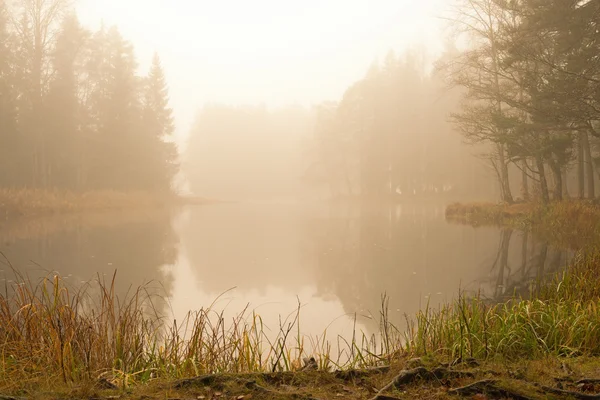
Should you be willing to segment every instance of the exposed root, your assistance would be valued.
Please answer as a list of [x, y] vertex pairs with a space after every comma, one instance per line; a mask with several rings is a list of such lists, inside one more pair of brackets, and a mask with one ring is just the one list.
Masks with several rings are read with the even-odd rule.
[[482, 392], [496, 384], [498, 380], [490, 379], [489, 379], [479, 381], [460, 387], [448, 390], [450, 394], [467, 395], [474, 395]]
[[382, 366], [380, 367], [375, 367], [364, 369], [340, 370], [335, 371], [334, 374], [335, 378], [345, 380], [343, 381], [348, 381], [359, 378], [363, 378], [371, 376], [378, 374], [384, 374], [390, 372], [390, 366]]
[[532, 400], [534, 399], [521, 393], [501, 387], [497, 385], [498, 381], [493, 379], [488, 379], [475, 382], [465, 386], [449, 390], [449, 393], [464, 396], [473, 396], [478, 394], [485, 393], [500, 397], [510, 398], [516, 400]]
[[600, 378], [584, 378], [577, 381], [576, 380], [576, 384], [600, 384]]
[[564, 390], [550, 387], [546, 386], [541, 386], [541, 389], [546, 392], [555, 394], [567, 397], [571, 397], [576, 399], [585, 400], [600, 400], [600, 394], [589, 394], [572, 391]]
[[418, 367], [413, 369], [401, 371], [392, 381], [379, 390], [376, 396], [370, 400], [375, 400], [381, 397], [383, 393], [393, 387], [399, 388], [411, 384], [417, 379], [436, 380], [447, 379], [445, 378], [454, 379], [463, 378], [467, 377], [471, 378], [475, 376], [472, 372], [464, 371], [454, 371], [443, 367], [439, 367], [431, 371], [423, 367]]
[[185, 379], [180, 380], [175, 383], [174, 387], [179, 389], [190, 386], [210, 386], [214, 384], [218, 375], [208, 374], [207, 375], [203, 375], [196, 377]]

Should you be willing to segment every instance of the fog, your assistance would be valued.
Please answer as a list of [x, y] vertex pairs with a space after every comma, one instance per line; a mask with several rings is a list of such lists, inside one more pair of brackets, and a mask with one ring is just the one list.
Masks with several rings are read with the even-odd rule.
[[198, 108], [212, 102], [234, 105], [250, 105], [285, 106], [298, 104], [309, 106], [327, 100], [338, 100], [349, 84], [360, 78], [375, 58], [384, 57], [389, 49], [401, 50], [415, 45], [424, 45], [433, 52], [440, 51], [441, 45], [437, 13], [443, 6], [443, 0], [431, 0], [419, 2], [400, 0], [332, 0], [326, 2], [311, 0], [298, 3], [272, 0], [262, 0], [250, 3], [241, 0], [213, 1], [178, 0], [174, 2], [162, 0], [79, 0], [77, 4], [78, 15], [83, 23], [95, 29], [102, 24], [118, 26], [124, 36], [134, 44], [142, 70], [147, 68], [155, 50], [161, 55], [169, 81], [171, 100], [177, 122], [177, 135], [182, 138], [187, 136]]
[[[402, 313], [415, 313], [426, 300], [448, 301], [462, 288], [497, 302], [511, 292], [527, 293], [529, 281], [559, 270], [572, 254], [533, 234], [505, 228], [453, 224], [444, 217], [447, 204], [458, 201], [544, 202], [575, 198], [596, 201], [600, 175], [600, 1], [393, 0], [219, 1], [179, 0], [0, 0], [0, 210], [7, 222], [0, 225], [0, 251], [16, 261], [17, 269], [40, 274], [57, 271], [79, 282], [119, 270], [119, 292], [144, 280], [156, 280], [165, 292], [160, 314], [178, 317], [226, 292], [234, 297], [233, 305], [278, 303], [266, 310], [276, 327], [278, 314], [296, 310], [298, 293], [310, 305], [311, 334], [322, 332], [334, 318], [352, 328], [352, 314], [361, 313], [373, 328], [381, 293], [391, 293], [398, 324]], [[128, 204], [118, 212], [109, 212], [97, 195]], [[19, 219], [31, 209], [58, 215]], [[59, 203], [68, 218], [49, 205]]]

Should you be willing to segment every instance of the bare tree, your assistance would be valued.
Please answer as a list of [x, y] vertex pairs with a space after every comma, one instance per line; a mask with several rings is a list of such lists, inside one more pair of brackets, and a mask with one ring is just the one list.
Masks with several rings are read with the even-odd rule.
[[33, 185], [47, 186], [50, 172], [46, 152], [46, 144], [48, 139], [44, 137], [43, 119], [42, 121], [44, 97], [47, 91], [52, 70], [50, 64], [50, 55], [63, 18], [71, 7], [71, 2], [67, 0], [19, 0], [14, 5], [12, 26], [18, 37], [21, 54], [29, 85], [26, 96], [28, 97], [31, 116], [27, 128], [32, 139], [33, 151], [32, 155]]

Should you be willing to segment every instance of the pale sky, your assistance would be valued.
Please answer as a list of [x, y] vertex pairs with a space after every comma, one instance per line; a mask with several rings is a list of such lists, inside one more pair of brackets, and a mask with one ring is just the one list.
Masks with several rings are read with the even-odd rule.
[[411, 46], [424, 44], [435, 52], [440, 48], [443, 39], [438, 27], [440, 23], [436, 16], [442, 13], [445, 0], [203, 0], [79, 0], [77, 7], [82, 23], [95, 29], [103, 22], [107, 25], [117, 25], [124, 37], [133, 43], [142, 71], [146, 70], [154, 50], [161, 56], [168, 80], [177, 126], [177, 135], [182, 138], [188, 132], [196, 110], [208, 102], [235, 104], [265, 104], [269, 106], [300, 104], [308, 106], [327, 100], [339, 100], [347, 87], [362, 77], [375, 58], [383, 58], [390, 48], [399, 51]]

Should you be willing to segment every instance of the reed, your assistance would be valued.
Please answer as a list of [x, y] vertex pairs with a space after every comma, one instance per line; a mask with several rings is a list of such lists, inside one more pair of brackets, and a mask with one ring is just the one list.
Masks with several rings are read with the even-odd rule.
[[212, 306], [189, 312], [182, 321], [166, 321], [157, 308], [158, 296], [150, 286], [141, 286], [120, 299], [115, 292], [116, 274], [110, 281], [100, 278], [77, 289], [72, 287], [58, 275], [48, 277], [35, 283], [16, 272], [13, 286], [6, 285], [0, 297], [0, 388], [15, 389], [15, 385], [22, 385], [27, 382], [44, 383], [49, 386], [94, 381], [103, 378], [123, 387], [146, 382], [154, 378], [174, 379], [206, 374], [289, 371], [300, 369], [304, 357], [314, 356], [322, 369], [345, 368], [360, 368], [377, 363], [379, 359], [376, 338], [361, 334], [349, 341], [338, 337], [339, 352], [332, 354], [332, 344], [326, 339], [327, 333], [308, 340], [301, 335], [300, 308], [285, 318], [281, 318], [278, 330], [269, 329], [258, 314], [247, 309], [241, 311], [231, 319], [226, 318], [224, 312], [216, 310]]
[[600, 310], [597, 303], [600, 298], [600, 273], [600, 253], [593, 251], [580, 255], [570, 268], [550, 282], [538, 286], [530, 299], [513, 299], [505, 303], [491, 304], [478, 297], [472, 298], [461, 296], [454, 302], [434, 310], [428, 307], [418, 313], [407, 334], [405, 351], [416, 355], [434, 354], [452, 358], [466, 357], [483, 358], [499, 358], [507, 360], [530, 359], [551, 356], [600, 356]]
[[21, 217], [34, 217], [77, 212], [89, 212], [124, 209], [135, 209], [161, 206], [178, 203], [183, 200], [172, 195], [162, 195], [140, 192], [97, 191], [80, 192], [44, 189], [0, 189], [0, 219], [6, 220]]
[[543, 236], [554, 243], [578, 249], [600, 240], [600, 205], [588, 200], [567, 200], [569, 201], [552, 202], [546, 205], [538, 203], [521, 203], [512, 205], [488, 203], [458, 203], [450, 204], [446, 209], [446, 218], [450, 221], [474, 225], [498, 225], [521, 229], [532, 229], [538, 234]]
[[547, 357], [600, 356], [600, 310], [597, 305], [600, 295], [600, 251], [591, 251], [578, 257], [572, 267], [550, 282], [538, 286], [530, 299], [515, 299], [499, 304], [490, 304], [481, 298], [460, 296], [452, 303], [436, 309], [428, 305], [414, 317], [407, 317], [407, 330], [401, 330], [389, 322], [387, 296], [382, 296], [379, 333], [371, 335], [355, 330], [351, 338], [337, 337], [333, 343], [324, 331], [323, 335], [308, 338], [302, 335], [300, 308], [280, 320], [278, 329], [267, 328], [259, 315], [249, 309], [241, 310], [234, 318], [226, 318], [224, 312], [214, 309], [214, 304], [191, 312], [181, 321], [166, 321], [157, 308], [159, 298], [151, 286], [141, 286], [121, 299], [115, 292], [116, 275], [109, 280], [100, 278], [78, 288], [71, 287], [59, 276], [50, 276], [35, 283], [16, 272], [13, 286], [6, 285], [0, 297], [0, 389], [13, 393], [29, 383], [52, 386], [107, 379], [121, 387], [142, 384], [157, 378], [169, 380], [205, 374], [294, 371], [302, 366], [302, 358], [314, 356], [321, 370], [354, 369], [390, 363], [394, 358], [430, 355], [448, 359], [469, 357], [500, 360], [537, 359]]

